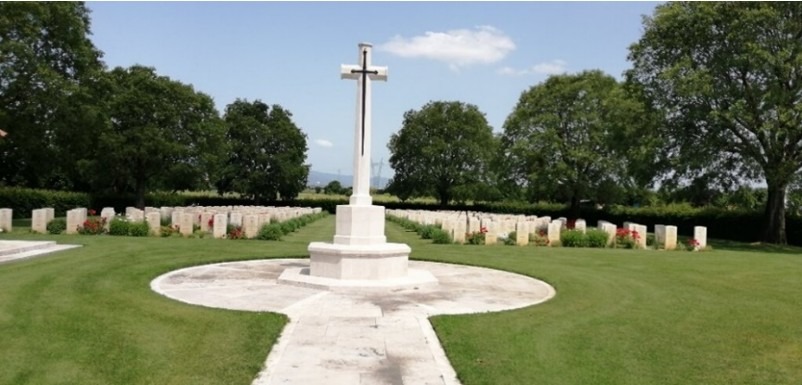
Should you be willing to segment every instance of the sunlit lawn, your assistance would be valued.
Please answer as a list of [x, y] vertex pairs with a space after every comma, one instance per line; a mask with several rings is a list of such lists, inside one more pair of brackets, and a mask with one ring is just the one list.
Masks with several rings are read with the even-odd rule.
[[[463, 384], [802, 384], [802, 259], [800, 249], [713, 242], [715, 251], [703, 253], [492, 246], [435, 246], [392, 224], [387, 225], [388, 239], [411, 244], [414, 258], [480, 265], [528, 274], [551, 283], [557, 290], [557, 297], [545, 304], [515, 311], [477, 315], [435, 317], [432, 322]], [[160, 274], [180, 267], [216, 261], [305, 255], [309, 241], [331, 239], [334, 216], [316, 222], [281, 242], [194, 239], [32, 235], [21, 232], [0, 235], [0, 239], [55, 239], [62, 243], [82, 243], [85, 247], [24, 261], [0, 264], [0, 384], [250, 384], [286, 319], [280, 315], [209, 309], [175, 302], [150, 292], [149, 281]]]

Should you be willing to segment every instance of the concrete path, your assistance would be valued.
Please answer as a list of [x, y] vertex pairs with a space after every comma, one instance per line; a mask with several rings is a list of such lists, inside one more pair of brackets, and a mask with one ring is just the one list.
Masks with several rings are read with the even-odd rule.
[[410, 261], [410, 268], [428, 270], [440, 281], [436, 286], [390, 290], [384, 289], [329, 291], [276, 283], [276, 278], [287, 268], [308, 267], [308, 260], [283, 259], [237, 262], [200, 266], [174, 271], [156, 278], [150, 285], [154, 290], [168, 297], [188, 303], [211, 307], [241, 310], [278, 312], [291, 317], [277, 344], [272, 348], [263, 370], [254, 381], [253, 385], [298, 384], [378, 385], [427, 384], [450, 385], [459, 383], [428, 320], [431, 315], [491, 312], [519, 308], [544, 302], [554, 296], [555, 290], [544, 282], [526, 276], [490, 269], [437, 263]]
[[60, 245], [53, 241], [31, 241], [5, 240], [0, 242], [0, 264], [16, 260], [28, 258], [41, 255], [78, 247], [82, 245]]

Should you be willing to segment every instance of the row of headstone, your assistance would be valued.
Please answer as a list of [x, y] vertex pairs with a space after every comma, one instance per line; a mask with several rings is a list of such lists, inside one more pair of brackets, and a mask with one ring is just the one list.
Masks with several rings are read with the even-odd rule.
[[[143, 210], [132, 207], [126, 207], [125, 214], [127, 220], [133, 222], [147, 222], [152, 235], [158, 235], [160, 231], [162, 222], [168, 222], [183, 235], [191, 235], [197, 225], [203, 232], [211, 232], [215, 238], [222, 238], [226, 236], [228, 223], [237, 226], [242, 226], [245, 237], [252, 238], [257, 235], [263, 224], [273, 221], [280, 222], [306, 215], [320, 213], [322, 208], [294, 207], [232, 206], [217, 206], [213, 207], [192, 206], [188, 207], [163, 207], [159, 208], [147, 207]], [[47, 224], [54, 219], [54, 208], [49, 208], [33, 210], [31, 227], [33, 232], [47, 233]], [[78, 208], [67, 211], [66, 216], [67, 227], [66, 234], [76, 234], [88, 217], [88, 210], [84, 208]], [[101, 210], [100, 217], [104, 219], [104, 226], [108, 229], [112, 220], [116, 214], [114, 208], [106, 207]]]
[[[524, 246], [528, 244], [532, 235], [545, 236], [549, 243], [559, 241], [561, 232], [567, 228], [568, 222], [566, 218], [553, 219], [547, 216], [542, 217], [522, 215], [494, 214], [475, 212], [438, 211], [410, 210], [386, 210], [388, 215], [404, 218], [419, 223], [429, 225], [438, 225], [449, 234], [455, 243], [465, 243], [468, 235], [484, 232], [485, 238], [485, 245], [492, 245], [515, 234], [513, 241], [518, 245]], [[575, 228], [581, 231], [586, 231], [586, 222], [580, 219], [575, 222]]]
[[[528, 245], [531, 234], [544, 235], [550, 245], [559, 241], [561, 232], [568, 228], [568, 220], [562, 217], [553, 220], [547, 216], [543, 217], [520, 215], [495, 214], [471, 212], [408, 210], [387, 210], [387, 215], [402, 218], [426, 225], [438, 225], [451, 236], [454, 243], [465, 243], [467, 235], [479, 232], [485, 232], [485, 244], [489, 245], [496, 244], [501, 238], [507, 238], [514, 230], [515, 234], [514, 242], [518, 245]], [[655, 249], [673, 250], [677, 247], [677, 226], [655, 225]], [[645, 249], [647, 245], [647, 226], [631, 222], [624, 222], [623, 229], [637, 234], [636, 243], [639, 248]], [[614, 244], [618, 227], [609, 221], [599, 220], [596, 227], [608, 234], [608, 245]], [[707, 227], [695, 226], [693, 239], [697, 242], [697, 249], [702, 249], [707, 246]], [[578, 218], [573, 225], [573, 229], [586, 232], [588, 227], [586, 221]]]

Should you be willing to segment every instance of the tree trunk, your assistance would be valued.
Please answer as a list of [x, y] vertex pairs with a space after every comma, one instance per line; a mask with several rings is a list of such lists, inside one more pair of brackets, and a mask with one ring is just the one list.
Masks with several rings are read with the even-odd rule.
[[136, 207], [139, 209], [144, 210], [145, 206], [145, 202], [144, 198], [145, 192], [145, 185], [144, 180], [139, 180], [139, 178], [136, 182]]
[[580, 203], [579, 198], [577, 194], [573, 194], [571, 200], [569, 215], [569, 219], [574, 220], [578, 219], [580, 215]]
[[448, 203], [450, 200], [450, 196], [451, 195], [446, 192], [441, 192], [439, 195], [440, 204], [441, 208], [445, 209], [446, 208], [448, 207]]
[[440, 182], [436, 189], [441, 208], [446, 209], [450, 200], [451, 200], [450, 185]]
[[767, 181], [768, 187], [768, 196], [764, 216], [763, 231], [761, 241], [766, 243], [783, 244], [787, 243], [785, 223], [785, 201], [787, 185], [769, 181]]

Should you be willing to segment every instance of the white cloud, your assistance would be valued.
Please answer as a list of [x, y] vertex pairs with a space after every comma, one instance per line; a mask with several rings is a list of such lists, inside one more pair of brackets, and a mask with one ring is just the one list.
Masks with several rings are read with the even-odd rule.
[[453, 69], [475, 64], [488, 64], [497, 62], [503, 58], [516, 47], [513, 41], [501, 31], [491, 26], [478, 26], [474, 30], [464, 29], [452, 30], [444, 32], [427, 32], [423, 35], [406, 38], [397, 35], [377, 48], [395, 55], [408, 58], [425, 58], [445, 62]]
[[317, 139], [313, 142], [316, 144], [321, 147], [328, 148], [333, 147], [333, 143], [331, 141], [324, 139]]
[[566, 72], [566, 62], [558, 59], [540, 63], [525, 69], [516, 69], [509, 67], [500, 68], [497, 72], [502, 75], [513, 76], [518, 76], [530, 74], [551, 75], [561, 74]]
[[565, 73], [566, 69], [565, 67], [567, 63], [562, 60], [553, 60], [548, 62], [538, 63], [531, 68], [532, 73], [551, 75]]

